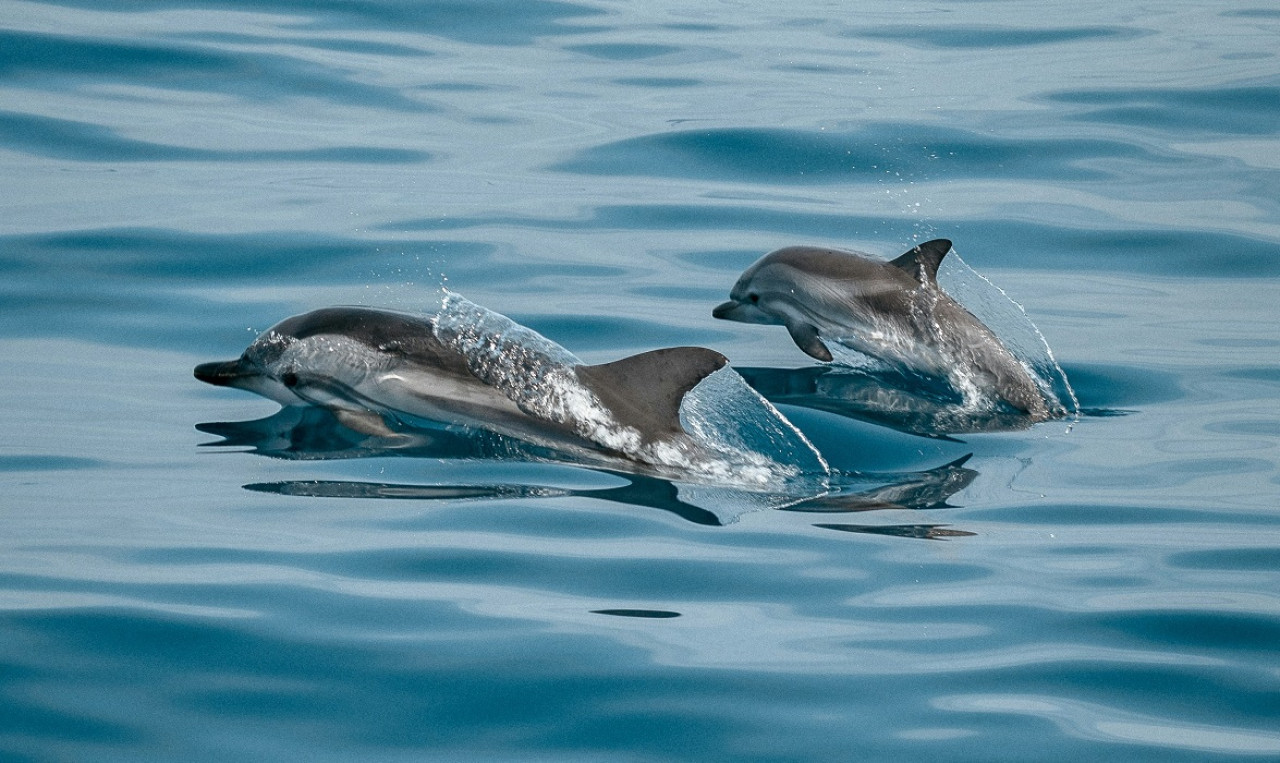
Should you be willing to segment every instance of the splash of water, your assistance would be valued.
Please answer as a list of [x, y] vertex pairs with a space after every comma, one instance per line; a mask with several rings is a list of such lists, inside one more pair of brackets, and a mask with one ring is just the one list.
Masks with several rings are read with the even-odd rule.
[[680, 416], [690, 441], [645, 442], [637, 430], [620, 424], [585, 385], [580, 383], [573, 368], [582, 362], [569, 351], [536, 332], [444, 288], [431, 320], [437, 339], [457, 349], [475, 376], [506, 395], [528, 414], [571, 427], [584, 438], [636, 460], [715, 483], [728, 483], [772, 490], [799, 478], [824, 477], [829, 471], [826, 463], [803, 435], [729, 368], [714, 372], [685, 397]]
[[779, 463], [787, 465], [788, 477], [829, 475], [830, 466], [803, 433], [762, 396], [748, 385], [735, 371], [727, 367], [714, 372], [687, 394], [681, 408], [681, 422], [686, 431], [727, 463], [743, 458], [750, 469], [766, 471]]
[[996, 333], [1014, 356], [1032, 371], [1032, 375], [1052, 408], [1072, 417], [1072, 425], [1080, 417], [1080, 405], [1074, 389], [1043, 334], [1031, 319], [1022, 305], [1014, 300], [1002, 289], [967, 264], [954, 249], [943, 261], [938, 274], [938, 280], [945, 290]]

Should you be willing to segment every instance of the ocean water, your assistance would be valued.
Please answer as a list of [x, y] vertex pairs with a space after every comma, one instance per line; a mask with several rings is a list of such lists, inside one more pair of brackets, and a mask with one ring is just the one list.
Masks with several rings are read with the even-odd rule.
[[[1094, 760], [1280, 758], [1280, 31], [1280, 13], [1266, 3], [785, 3], [547, 0], [303, 2], [0, 0], [0, 755], [4, 760]], [[543, 334], [592, 364], [659, 347], [700, 344], [724, 352], [851, 482], [840, 501], [776, 508], [708, 487], [524, 457], [482, 434], [447, 431], [419, 448], [377, 449], [320, 410], [295, 410], [191, 378], [195, 363], [236, 356], [258, 332], [289, 315], [335, 303], [416, 309], [444, 285]], [[936, 236], [1025, 308], [1073, 383], [1082, 415], [1021, 430], [931, 437], [825, 409], [794, 389], [823, 373], [778, 328], [712, 320], [738, 274], [764, 252], [793, 243], [853, 248], [891, 257]]]

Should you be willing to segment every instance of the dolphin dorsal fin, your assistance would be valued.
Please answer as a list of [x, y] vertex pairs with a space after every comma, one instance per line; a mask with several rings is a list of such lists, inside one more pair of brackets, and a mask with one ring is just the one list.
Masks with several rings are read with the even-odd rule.
[[646, 440], [652, 441], [683, 432], [679, 417], [679, 409], [685, 395], [704, 378], [727, 364], [727, 358], [715, 351], [698, 347], [677, 347], [646, 352], [601, 365], [579, 365], [575, 369], [579, 380], [592, 391], [620, 424], [637, 428]]
[[943, 258], [952, 248], [952, 241], [945, 239], [936, 239], [921, 244], [893, 260], [889, 263], [896, 266], [910, 274], [923, 284], [927, 284], [936, 282], [937, 271]]

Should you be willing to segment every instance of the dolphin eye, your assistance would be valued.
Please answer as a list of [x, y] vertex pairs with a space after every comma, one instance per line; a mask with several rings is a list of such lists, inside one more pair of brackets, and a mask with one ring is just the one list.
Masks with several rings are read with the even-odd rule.
[[759, 299], [759, 295], [756, 293], [750, 293], [748, 296], [749, 301], [753, 303], [758, 303]]
[[280, 378], [281, 383], [285, 386], [289, 388], [296, 386], [299, 380], [297, 374], [294, 372], [290, 371], [282, 374]]

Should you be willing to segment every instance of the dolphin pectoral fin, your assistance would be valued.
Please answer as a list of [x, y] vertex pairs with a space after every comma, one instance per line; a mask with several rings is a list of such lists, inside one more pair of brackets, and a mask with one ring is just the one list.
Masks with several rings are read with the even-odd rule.
[[347, 409], [331, 409], [338, 422], [347, 428], [365, 435], [390, 438], [400, 436], [390, 429], [381, 415], [372, 411]]
[[635, 427], [648, 442], [683, 433], [679, 417], [680, 406], [685, 395], [707, 376], [726, 365], [729, 360], [717, 352], [701, 347], [677, 347], [646, 352], [606, 364], [576, 366], [575, 371], [580, 382], [590, 389], [621, 425]]
[[807, 354], [816, 359], [825, 362], [829, 362], [833, 360], [832, 354], [820, 338], [816, 327], [808, 323], [788, 322], [786, 326], [792, 339], [799, 348]]
[[900, 268], [910, 274], [923, 284], [936, 282], [937, 271], [943, 258], [952, 248], [952, 241], [945, 239], [936, 239], [921, 244], [890, 262], [890, 264]]
[[371, 436], [384, 437], [394, 437], [398, 434], [390, 429], [381, 414], [362, 405], [358, 392], [344, 384], [312, 374], [301, 374], [293, 372], [281, 381], [297, 397], [310, 404], [330, 411], [340, 424], [354, 431]]

